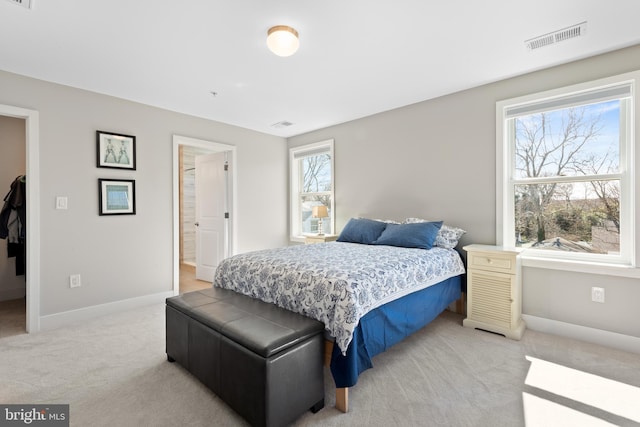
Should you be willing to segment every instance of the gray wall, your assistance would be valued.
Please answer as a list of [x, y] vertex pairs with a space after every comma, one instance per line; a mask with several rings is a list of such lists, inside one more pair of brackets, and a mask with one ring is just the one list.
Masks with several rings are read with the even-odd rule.
[[[490, 84], [291, 138], [287, 141], [291, 147], [331, 138], [335, 139], [336, 226], [339, 231], [350, 217], [361, 216], [399, 220], [411, 216], [442, 220], [468, 230], [460, 245], [472, 243], [494, 244], [496, 237], [496, 151], [495, 110], [497, 101], [610, 76], [640, 69], [640, 44], [629, 48]], [[636, 305], [640, 298], [640, 280], [602, 275], [593, 275], [527, 267], [523, 269], [523, 313], [554, 321], [619, 333], [633, 337], [640, 337], [640, 316]], [[590, 286], [605, 287], [607, 300], [605, 304], [591, 303]], [[640, 185], [636, 185], [637, 197], [640, 202]], [[636, 219], [636, 228], [640, 230], [640, 220]]]
[[[25, 139], [25, 120], [16, 118], [0, 116], [0, 209], [4, 203], [3, 199], [9, 190], [11, 184], [17, 176], [25, 174], [26, 161], [25, 156], [26, 152]], [[15, 276], [15, 258], [7, 258], [7, 240], [0, 240], [0, 301], [20, 298], [25, 295], [25, 276]]]
[[[39, 189], [41, 228], [41, 316], [112, 302], [172, 291], [172, 135], [175, 134], [237, 146], [237, 221], [238, 229], [237, 252], [286, 245], [286, 223], [287, 151], [284, 139], [220, 123], [155, 108], [119, 99], [0, 71], [0, 103], [39, 111], [40, 127], [40, 164], [41, 184]], [[96, 168], [95, 130], [118, 132], [137, 136], [137, 171]], [[98, 178], [127, 178], [136, 180], [136, 216], [98, 216]], [[68, 276], [74, 273], [82, 274], [82, 287], [69, 289]], [[68, 196], [68, 210], [54, 210], [57, 195]], [[267, 231], [263, 226], [264, 222], [271, 225]]]

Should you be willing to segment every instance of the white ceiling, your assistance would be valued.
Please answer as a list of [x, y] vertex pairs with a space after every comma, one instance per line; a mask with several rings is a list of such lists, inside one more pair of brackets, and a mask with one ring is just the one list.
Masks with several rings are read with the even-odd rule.
[[[521, 74], [640, 43], [640, 0], [486, 0], [481, 2], [473, 0], [189, 0], [32, 0], [32, 11], [14, 4], [9, 0], [0, 0], [0, 69], [272, 134], [288, 137]], [[293, 57], [277, 57], [266, 48], [266, 31], [273, 25], [290, 25], [299, 31], [301, 47]], [[587, 21], [586, 36], [531, 51], [525, 49], [525, 40]], [[279, 130], [271, 125], [285, 120], [295, 124]]]

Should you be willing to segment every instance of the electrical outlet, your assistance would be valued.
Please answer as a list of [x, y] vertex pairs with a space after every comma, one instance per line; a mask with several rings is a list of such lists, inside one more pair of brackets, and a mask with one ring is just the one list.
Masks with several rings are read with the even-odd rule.
[[81, 278], [80, 274], [69, 275], [69, 287], [71, 288], [80, 287], [81, 285]]
[[604, 303], [605, 301], [605, 289], [600, 287], [592, 287], [592, 301], [595, 302]]
[[56, 199], [56, 209], [61, 210], [66, 210], [68, 207], [68, 198], [65, 196], [57, 196]]

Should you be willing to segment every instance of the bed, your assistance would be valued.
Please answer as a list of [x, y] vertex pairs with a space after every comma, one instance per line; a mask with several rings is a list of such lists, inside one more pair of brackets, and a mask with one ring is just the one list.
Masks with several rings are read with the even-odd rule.
[[[465, 269], [459, 254], [452, 246], [453, 242], [436, 246], [436, 237], [442, 237], [441, 224], [401, 227], [404, 234], [400, 240], [384, 238], [386, 228], [400, 230], [396, 226], [377, 221], [373, 223], [357, 221], [356, 233], [351, 235], [353, 218], [347, 225], [336, 242], [291, 246], [236, 255], [221, 262], [216, 271], [214, 286], [232, 290], [265, 301], [318, 320], [325, 324], [326, 333], [332, 343], [330, 367], [337, 389], [336, 406], [346, 412], [348, 408], [347, 390], [356, 384], [359, 374], [373, 366], [371, 359], [430, 322], [452, 303], [460, 299]], [[368, 234], [370, 226], [378, 227]]]

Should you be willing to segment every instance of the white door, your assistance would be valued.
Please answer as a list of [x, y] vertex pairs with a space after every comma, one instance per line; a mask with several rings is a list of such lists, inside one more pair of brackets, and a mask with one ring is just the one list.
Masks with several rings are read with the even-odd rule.
[[195, 185], [196, 199], [195, 203], [196, 245], [196, 279], [212, 282], [214, 277], [215, 270], [219, 262], [226, 257], [227, 239], [227, 226], [225, 217], [228, 212], [227, 207], [227, 172], [225, 168], [227, 153], [218, 153], [196, 156], [195, 161]]

